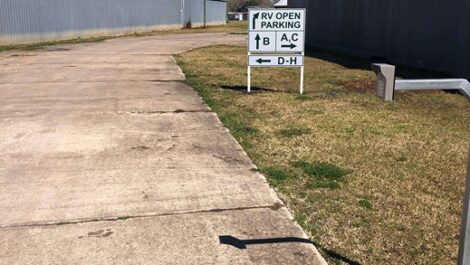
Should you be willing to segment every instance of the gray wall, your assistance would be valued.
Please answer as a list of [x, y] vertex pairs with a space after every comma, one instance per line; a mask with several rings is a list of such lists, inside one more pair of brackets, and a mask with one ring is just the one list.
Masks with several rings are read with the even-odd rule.
[[207, 14], [207, 19], [209, 24], [225, 24], [227, 20], [227, 3], [224, 1], [208, 1]]
[[289, 6], [294, 7], [307, 7], [307, 46], [327, 48], [364, 56], [382, 56], [393, 63], [442, 72], [461, 77], [470, 78], [470, 0], [289, 0]]
[[185, 19], [185, 25], [187, 22], [191, 22], [192, 26], [195, 27], [202, 25], [204, 21], [204, 1], [202, 0], [193, 0], [191, 1], [185, 1], [184, 11]]
[[[184, 5], [184, 14], [185, 26], [189, 21], [191, 24], [194, 27], [202, 26], [204, 22], [204, 0], [185, 0]], [[207, 9], [206, 14], [207, 17], [206, 20], [207, 25], [213, 25], [222, 24], [226, 23], [227, 18], [226, 3], [225, 1], [207, 1], [206, 6]]]
[[[180, 28], [191, 18], [193, 26], [203, 25], [203, 0], [0, 0], [0, 45], [36, 42], [42, 41], [97, 36], [112, 34], [120, 34], [172, 28]], [[207, 2], [207, 24], [225, 24], [226, 3], [222, 1], [208, 1]], [[183, 17], [180, 11], [184, 5]]]

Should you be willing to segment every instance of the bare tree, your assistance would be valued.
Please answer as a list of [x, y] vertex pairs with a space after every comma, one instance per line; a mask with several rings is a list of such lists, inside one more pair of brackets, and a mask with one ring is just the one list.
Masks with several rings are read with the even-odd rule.
[[229, 0], [228, 3], [228, 7], [229, 11], [234, 11], [232, 12], [241, 11], [246, 11], [248, 7], [253, 6], [266, 7], [270, 7], [274, 6], [272, 0]]

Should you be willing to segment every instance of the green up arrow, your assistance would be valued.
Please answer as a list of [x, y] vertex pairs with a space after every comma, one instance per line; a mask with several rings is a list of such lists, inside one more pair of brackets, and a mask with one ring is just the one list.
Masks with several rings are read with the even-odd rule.
[[253, 29], [257, 28], [256, 27], [256, 21], [259, 17], [260, 13], [257, 13], [253, 15], [253, 19], [252, 23], [253, 25]]
[[265, 60], [261, 58], [259, 58], [259, 59], [255, 61], [260, 64], [266, 63], [270, 63], [272, 61], [270, 60]]

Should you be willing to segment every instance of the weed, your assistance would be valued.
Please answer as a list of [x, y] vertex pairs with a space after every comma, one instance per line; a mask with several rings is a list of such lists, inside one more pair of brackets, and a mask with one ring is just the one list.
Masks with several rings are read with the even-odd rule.
[[359, 220], [353, 223], [353, 226], [358, 228], [365, 227], [369, 227], [370, 225], [370, 220], [366, 218], [360, 218]]
[[259, 133], [259, 131], [255, 128], [249, 126], [243, 123], [238, 119], [237, 119], [233, 116], [231, 116], [227, 115], [220, 118], [223, 123], [232, 131], [234, 135], [238, 136], [249, 135], [254, 135]]
[[273, 166], [271, 167], [266, 168], [262, 171], [264, 172], [268, 175], [269, 175], [272, 180], [276, 183], [280, 183], [288, 179], [289, 178], [289, 174], [287, 170], [284, 168], [277, 166]]
[[322, 179], [328, 180], [335, 181], [339, 180], [348, 174], [348, 171], [342, 169], [332, 164], [324, 162], [317, 162], [311, 163], [303, 161], [294, 161], [291, 166], [302, 169], [304, 172], [310, 176], [315, 177]]
[[369, 199], [364, 199], [366, 198], [359, 200], [359, 206], [366, 209], [372, 209], [373, 206]]
[[313, 99], [307, 95], [303, 94], [304, 95], [300, 95], [296, 96], [296, 100], [303, 101], [307, 101]]
[[296, 161], [290, 164], [296, 168], [300, 169], [310, 177], [306, 183], [306, 187], [311, 189], [313, 188], [336, 189], [340, 187], [338, 181], [348, 174], [348, 172], [332, 164], [321, 162], [310, 163], [303, 161]]
[[407, 160], [408, 159], [404, 156], [400, 156], [395, 160], [398, 162], [406, 162]]

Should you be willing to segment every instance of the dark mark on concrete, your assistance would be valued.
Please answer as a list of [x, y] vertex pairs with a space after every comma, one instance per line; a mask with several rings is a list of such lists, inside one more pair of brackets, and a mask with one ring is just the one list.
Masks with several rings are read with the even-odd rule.
[[108, 237], [114, 233], [114, 232], [111, 231], [111, 229], [106, 229], [106, 231], [101, 229], [102, 230], [99, 230], [91, 232], [88, 233], [88, 237]]
[[131, 150], [143, 151], [151, 149], [150, 147], [146, 146], [134, 146], [136, 147], [131, 147]]
[[201, 110], [186, 110], [176, 109], [178, 110], [170, 111], [132, 111], [129, 113], [134, 114], [139, 114], [148, 115], [159, 114], [176, 113], [176, 114], [183, 113], [205, 113], [212, 112], [209, 110], [205, 110], [207, 109]]

